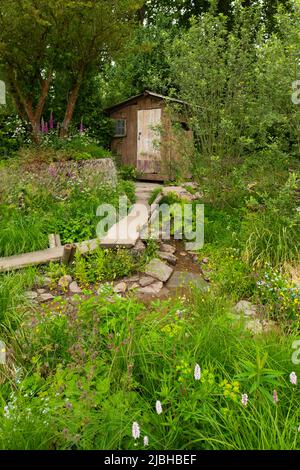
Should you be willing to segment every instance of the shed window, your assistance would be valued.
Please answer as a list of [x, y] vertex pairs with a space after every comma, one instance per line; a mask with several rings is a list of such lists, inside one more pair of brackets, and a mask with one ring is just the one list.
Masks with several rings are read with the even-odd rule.
[[122, 137], [126, 136], [126, 120], [124, 119], [118, 119], [116, 120], [115, 121], [115, 137]]

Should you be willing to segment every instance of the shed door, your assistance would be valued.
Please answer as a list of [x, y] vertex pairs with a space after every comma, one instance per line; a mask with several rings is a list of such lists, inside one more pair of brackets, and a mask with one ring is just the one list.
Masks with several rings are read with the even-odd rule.
[[147, 174], [160, 173], [161, 167], [161, 153], [160, 148], [161, 138], [159, 126], [161, 125], [161, 109], [151, 109], [147, 110], [138, 110], [138, 125], [137, 148], [137, 169], [139, 172]]

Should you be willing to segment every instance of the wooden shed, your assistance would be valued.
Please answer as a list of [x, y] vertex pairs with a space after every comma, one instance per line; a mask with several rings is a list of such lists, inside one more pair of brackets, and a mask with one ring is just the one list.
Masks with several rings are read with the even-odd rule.
[[174, 118], [171, 119], [168, 104], [176, 104], [176, 121], [182, 129], [189, 132], [189, 139], [191, 135], [185, 119], [188, 104], [183, 101], [157, 94], [146, 90], [144, 93], [130, 98], [106, 109], [106, 114], [115, 121], [115, 134], [112, 141], [111, 150], [120, 157], [122, 164], [127, 165], [134, 166], [138, 173], [140, 179], [161, 181], [169, 179], [172, 179], [172, 168], [176, 159], [180, 158], [178, 147], [175, 143], [176, 140], [173, 131], [173, 126]]

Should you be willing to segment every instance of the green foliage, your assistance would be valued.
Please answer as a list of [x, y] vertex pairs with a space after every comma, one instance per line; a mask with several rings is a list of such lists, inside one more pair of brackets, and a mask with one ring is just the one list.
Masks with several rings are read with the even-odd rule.
[[137, 171], [135, 167], [130, 165], [124, 165], [120, 167], [119, 173], [121, 178], [126, 181], [132, 181], [136, 180], [137, 176]]
[[[84, 299], [74, 298], [72, 303], [60, 298], [33, 313], [27, 312], [12, 341], [13, 348], [21, 340], [27, 346], [18, 357], [18, 375], [1, 387], [2, 415], [0, 423], [0, 447], [6, 449], [127, 449], [143, 448], [143, 436], [148, 435], [150, 449], [159, 450], [184, 448], [188, 450], [269, 449], [299, 449], [299, 389], [289, 383], [291, 340], [279, 334], [256, 339], [232, 324], [225, 315], [227, 307], [223, 299], [198, 294], [190, 304], [175, 299], [162, 303], [157, 301], [147, 308], [132, 298], [125, 299], [113, 294], [109, 286], [103, 285], [97, 296], [89, 296]], [[142, 438], [135, 442], [131, 433], [133, 421], [138, 421]], [[194, 368], [197, 362], [201, 367], [200, 381], [194, 379]], [[244, 407], [240, 401], [243, 393], [248, 393], [248, 404]], [[162, 415], [156, 413], [155, 404], [158, 399], [162, 405]], [[275, 404], [272, 397], [276, 388], [280, 404]]]
[[257, 283], [259, 291], [259, 297], [265, 307], [267, 314], [278, 320], [284, 321], [288, 320], [299, 321], [300, 310], [300, 288], [296, 284], [292, 282], [288, 275], [284, 274], [282, 270], [276, 270], [269, 266], [267, 270], [263, 274], [262, 278]]

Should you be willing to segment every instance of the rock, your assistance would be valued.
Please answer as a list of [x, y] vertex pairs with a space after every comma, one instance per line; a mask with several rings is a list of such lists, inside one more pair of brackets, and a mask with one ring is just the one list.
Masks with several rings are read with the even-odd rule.
[[174, 255], [170, 253], [159, 252], [157, 253], [160, 258], [168, 262], [173, 265], [176, 265], [177, 261], [177, 257]]
[[39, 298], [40, 302], [42, 302], [42, 303], [50, 301], [54, 299], [54, 296], [53, 295], [49, 293], [44, 293], [46, 294], [41, 294]]
[[25, 293], [25, 297], [29, 300], [33, 300], [37, 298], [38, 297], [38, 293], [34, 291], [28, 291], [26, 292]]
[[176, 248], [174, 246], [167, 244], [163, 244], [165, 243], [161, 244], [160, 249], [161, 252], [173, 254], [176, 252]]
[[254, 334], [259, 334], [263, 333], [263, 326], [259, 319], [254, 319], [256, 320], [251, 320], [247, 322], [246, 321], [245, 328], [250, 331]]
[[167, 288], [181, 288], [190, 287], [191, 285], [202, 290], [203, 290], [207, 291], [209, 288], [206, 284], [201, 275], [197, 273], [195, 273], [175, 271], [171, 278], [170, 279], [167, 284]]
[[244, 315], [248, 317], [251, 316], [255, 316], [257, 313], [257, 307], [249, 301], [241, 300], [236, 304], [234, 308], [235, 312], [244, 314]]
[[46, 293], [46, 289], [37, 289], [37, 293], [39, 294], [43, 294]]
[[66, 290], [68, 288], [72, 281], [72, 277], [70, 275], [66, 275], [62, 277], [61, 277], [58, 282], [58, 286]]
[[41, 280], [41, 284], [46, 287], [50, 286], [52, 283], [52, 279], [48, 277], [43, 277]]
[[127, 284], [125, 282], [121, 282], [117, 284], [116, 284], [113, 290], [115, 294], [116, 293], [125, 293], [127, 289]]
[[136, 275], [132, 276], [128, 278], [124, 279], [124, 283], [125, 281], [128, 282], [138, 282], [139, 280], [139, 275]]
[[159, 281], [166, 282], [170, 277], [173, 272], [173, 269], [164, 263], [160, 260], [156, 258], [152, 260], [151, 260], [146, 267], [144, 272], [146, 274], [159, 280]]
[[187, 256], [187, 253], [185, 252], [180, 252], [180, 256], [185, 257]]
[[133, 251], [139, 253], [143, 252], [146, 248], [145, 244], [144, 243], [141, 239], [138, 239], [133, 249]]
[[138, 293], [140, 294], [155, 295], [159, 294], [163, 287], [163, 282], [159, 281], [145, 287], [141, 287], [138, 289]]
[[82, 293], [82, 291], [80, 287], [78, 286], [77, 282], [74, 281], [70, 283], [69, 288], [69, 292], [72, 294], [78, 294]]
[[137, 289], [140, 287], [140, 284], [136, 282], [132, 284], [129, 288], [130, 291]]
[[145, 277], [141, 277], [139, 281], [139, 283], [141, 287], [145, 287], [153, 283], [156, 280], [152, 277], [146, 276]]

